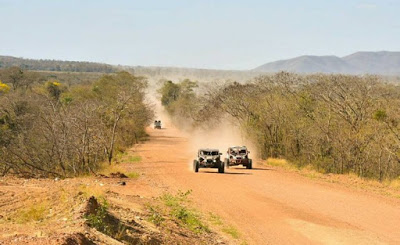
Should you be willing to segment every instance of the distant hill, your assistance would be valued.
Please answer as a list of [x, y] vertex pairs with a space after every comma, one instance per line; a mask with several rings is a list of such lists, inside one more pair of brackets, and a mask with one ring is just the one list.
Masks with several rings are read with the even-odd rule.
[[5, 68], [9, 67], [16, 66], [29, 70], [52, 71], [75, 72], [94, 72], [109, 73], [114, 72], [117, 70], [114, 66], [106, 64], [100, 63], [89, 62], [71, 61], [49, 60], [41, 60], [18, 58], [10, 56], [0, 56], [0, 68]]
[[150, 77], [154, 80], [163, 79], [163, 78], [170, 79], [181, 80], [187, 78], [194, 80], [208, 81], [223, 80], [245, 81], [261, 74], [261, 72], [251, 71], [224, 70], [206, 69], [171, 67], [141, 66], [124, 66], [120, 65], [116, 66], [102, 63], [88, 62], [52, 60], [16, 58], [11, 56], [0, 56], [0, 69], [16, 66], [28, 70], [56, 72], [81, 72], [104, 73], [112, 73], [122, 70], [126, 70], [138, 75]]
[[400, 52], [391, 52], [383, 51], [381, 52], [358, 52], [342, 58], [344, 60], [348, 63], [356, 67], [364, 73], [369, 72], [367, 73], [382, 74], [400, 74]]
[[77, 61], [46, 60], [40, 59], [40, 60], [20, 58], [9, 56], [0, 56], [0, 69], [15, 66], [28, 70], [46, 71], [75, 72], [110, 73], [122, 70], [127, 70], [136, 74], [151, 77], [154, 79], [160, 79], [164, 78], [180, 80], [186, 78], [205, 81], [226, 80], [246, 81], [263, 73], [273, 73], [281, 71], [286, 71], [300, 73], [332, 73], [359, 74], [400, 75], [400, 52], [391, 52], [384, 51], [380, 52], [358, 52], [344, 57], [330, 56], [312, 56], [308, 55], [286, 60], [282, 60], [268, 63], [251, 70], [221, 70], [172, 67], [130, 66], [117, 66], [101, 63]]
[[380, 52], [358, 52], [341, 58], [336, 56], [302, 56], [291, 59], [278, 61], [267, 63], [254, 69], [254, 71], [263, 72], [270, 72], [287, 71], [301, 73], [315, 73], [319, 72], [324, 73], [335, 73], [358, 74], [362, 74], [367, 73], [372, 74], [395, 75], [400, 75], [400, 52], [394, 52], [382, 51]]

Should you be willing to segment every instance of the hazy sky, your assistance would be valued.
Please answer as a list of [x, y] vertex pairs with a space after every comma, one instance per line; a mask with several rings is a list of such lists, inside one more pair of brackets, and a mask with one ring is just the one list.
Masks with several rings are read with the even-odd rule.
[[127, 0], [0, 0], [0, 55], [10, 55], [19, 57], [91, 61], [129, 65], [151, 65], [227, 69], [250, 69], [267, 62], [306, 54], [344, 56], [356, 51], [378, 51], [383, 50], [400, 51], [400, 0], [357, 1], [353, 0], [285, 0], [278, 1], [248, 0], [239, 1], [231, 0], [158, 0], [145, 0], [141, 1]]

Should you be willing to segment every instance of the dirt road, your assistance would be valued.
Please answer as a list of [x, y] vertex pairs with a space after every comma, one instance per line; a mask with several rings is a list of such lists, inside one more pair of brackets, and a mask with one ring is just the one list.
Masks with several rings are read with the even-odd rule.
[[191, 189], [193, 198], [198, 208], [205, 212], [212, 212], [221, 216], [224, 220], [238, 229], [249, 244], [400, 244], [400, 203], [398, 199], [380, 196], [342, 187], [336, 184], [325, 183], [307, 178], [296, 174], [257, 165], [253, 170], [247, 170], [241, 167], [227, 169], [226, 174], [218, 174], [216, 169], [201, 169], [199, 173], [195, 173], [189, 168], [195, 154], [192, 150], [190, 144], [190, 135], [186, 135], [171, 126], [162, 130], [149, 129], [150, 140], [136, 148], [137, 153], [142, 157], [142, 162], [134, 165], [134, 169], [144, 173], [144, 177], [149, 184], [171, 191], [181, 190], [185, 191]]

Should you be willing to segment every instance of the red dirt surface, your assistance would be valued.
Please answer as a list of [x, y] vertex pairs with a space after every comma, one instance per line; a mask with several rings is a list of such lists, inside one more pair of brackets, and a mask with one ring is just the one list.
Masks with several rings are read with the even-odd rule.
[[213, 212], [222, 217], [225, 222], [237, 228], [248, 244], [400, 244], [400, 200], [395, 198], [345, 187], [338, 184], [309, 179], [301, 175], [274, 168], [257, 165], [251, 170], [238, 167], [226, 169], [226, 174], [218, 174], [216, 169], [200, 169], [200, 173], [194, 173], [191, 168], [191, 164], [196, 154], [191, 143], [191, 135], [183, 133], [170, 125], [161, 130], [149, 129], [150, 137], [148, 141], [134, 148], [135, 154], [142, 156], [142, 162], [124, 166], [131, 170], [143, 173], [142, 180], [148, 182], [150, 189], [141, 190], [146, 193], [155, 191], [161, 193], [163, 191], [192, 190], [192, 196], [197, 207], [204, 212]]

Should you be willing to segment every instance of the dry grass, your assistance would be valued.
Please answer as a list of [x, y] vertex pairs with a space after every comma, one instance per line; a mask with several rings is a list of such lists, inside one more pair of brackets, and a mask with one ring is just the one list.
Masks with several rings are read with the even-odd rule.
[[279, 167], [288, 170], [296, 170], [297, 168], [296, 166], [290, 163], [285, 159], [277, 158], [269, 158], [266, 160], [266, 164], [272, 166]]
[[109, 163], [103, 163], [101, 166], [101, 170], [99, 172], [100, 174], [107, 175], [107, 176], [111, 174], [111, 173], [115, 173], [118, 172], [123, 173], [125, 172], [123, 168], [117, 163], [107, 164]]
[[223, 227], [222, 230], [224, 232], [227, 234], [229, 234], [232, 238], [237, 239], [238, 239], [240, 238], [240, 234], [238, 230], [235, 227], [231, 226], [225, 226], [227, 227]]
[[104, 198], [105, 194], [105, 188], [104, 188], [98, 184], [92, 183], [94, 184], [83, 184], [79, 185], [78, 190], [79, 194], [83, 195], [85, 198], [89, 198], [92, 196], [97, 197], [95, 198], [100, 199]]
[[132, 171], [131, 172], [127, 172], [125, 168], [118, 164], [114, 163], [110, 165], [109, 164], [105, 165], [104, 165], [99, 173], [103, 175], [110, 176], [111, 173], [118, 173], [118, 172], [126, 175], [128, 178], [133, 179], [137, 179], [140, 177], [140, 173]]
[[319, 172], [315, 170], [313, 166], [309, 165], [307, 165], [301, 168], [297, 168], [300, 174], [308, 178], [313, 179], [319, 179], [324, 178], [324, 173]]
[[199, 234], [204, 233], [208, 233], [210, 231], [207, 225], [203, 220], [201, 216], [199, 211], [190, 207], [189, 202], [190, 204], [189, 196], [191, 192], [190, 190], [185, 192], [180, 191], [179, 190], [177, 194], [165, 193], [159, 198], [163, 203], [169, 209], [168, 214], [171, 219], [176, 221], [176, 223], [184, 226], [195, 233]]
[[223, 221], [222, 218], [215, 214], [210, 212], [209, 215], [209, 219], [211, 223], [211, 224], [219, 226], [222, 226], [223, 225]]
[[14, 219], [17, 223], [23, 224], [36, 221], [37, 222], [43, 221], [49, 213], [50, 208], [48, 204], [44, 203], [33, 203], [29, 205], [26, 208], [18, 210], [15, 214]]
[[[213, 225], [216, 226], [218, 226], [222, 232], [227, 234], [230, 235], [233, 239], [238, 240], [241, 238], [241, 235], [237, 228], [231, 225], [225, 224], [222, 218], [219, 216], [215, 214], [210, 212], [209, 215], [208, 221]], [[246, 244], [246, 241], [242, 239], [241, 244]]]
[[137, 172], [129, 172], [125, 174], [127, 176], [132, 179], [136, 179], [140, 177], [140, 174]]
[[58, 191], [58, 200], [62, 203], [67, 203], [73, 201], [73, 197], [66, 189], [62, 188]]
[[142, 160], [141, 157], [142, 156], [134, 155], [133, 152], [124, 152], [122, 153], [118, 153], [115, 158], [114, 161], [114, 163], [133, 163], [140, 162]]
[[128, 162], [132, 163], [139, 162], [142, 160], [140, 156], [133, 155], [135, 156], [129, 156], [128, 158]]
[[400, 191], [400, 177], [396, 179], [389, 182], [388, 185], [389, 186], [394, 189]]
[[379, 193], [386, 196], [390, 196], [400, 198], [400, 177], [394, 180], [386, 180], [380, 183], [378, 180], [361, 178], [354, 173], [340, 174], [326, 174], [316, 171], [311, 165], [307, 165], [301, 168], [287, 161], [286, 159], [268, 158], [265, 163], [270, 166], [276, 167], [292, 172], [296, 172], [305, 177], [312, 179], [320, 179], [327, 182], [332, 183], [337, 183], [346, 186], [359, 189], [368, 190]]

